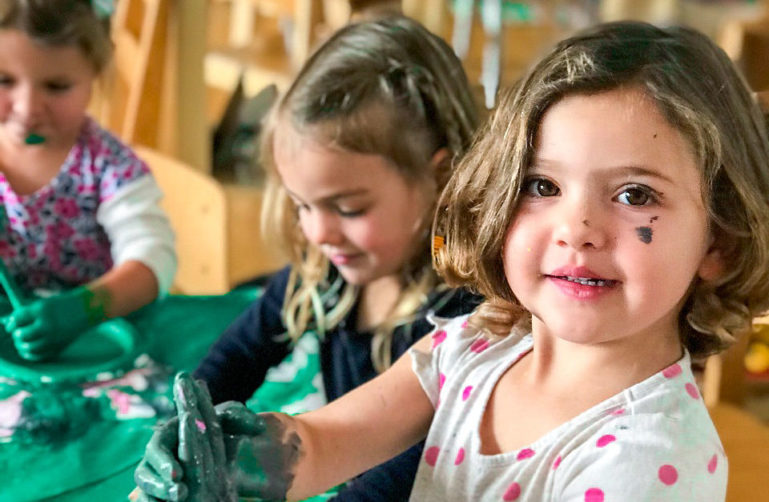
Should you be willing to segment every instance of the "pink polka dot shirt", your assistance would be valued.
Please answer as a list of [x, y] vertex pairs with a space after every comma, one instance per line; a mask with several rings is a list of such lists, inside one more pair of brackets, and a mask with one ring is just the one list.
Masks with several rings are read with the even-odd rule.
[[518, 450], [492, 455], [481, 454], [479, 430], [483, 412], [492, 390], [503, 373], [533, 346], [531, 336], [512, 335], [491, 341], [467, 324], [465, 316], [449, 320], [436, 319], [431, 352], [423, 353], [411, 348], [413, 367], [425, 392], [436, 407], [411, 497], [413, 502], [488, 501], [564, 501], [585, 502], [636, 501], [724, 501], [726, 491], [727, 462], [720, 440], [694, 383], [688, 354], [675, 364], [593, 407]]

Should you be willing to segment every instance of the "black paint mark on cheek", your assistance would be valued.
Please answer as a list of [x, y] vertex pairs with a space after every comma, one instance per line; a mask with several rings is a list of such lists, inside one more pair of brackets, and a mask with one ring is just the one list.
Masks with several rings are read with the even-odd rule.
[[659, 217], [658, 216], [654, 216], [650, 218], [650, 222], [648, 223], [652, 224], [654, 221], [658, 220]]
[[647, 244], [651, 243], [653, 231], [650, 227], [637, 227], [636, 230], [639, 240]]

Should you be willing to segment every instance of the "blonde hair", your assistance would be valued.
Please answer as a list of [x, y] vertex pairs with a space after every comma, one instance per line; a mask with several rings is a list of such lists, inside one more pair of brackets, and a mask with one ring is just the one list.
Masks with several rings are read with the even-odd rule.
[[449, 284], [469, 286], [488, 298], [473, 317], [471, 322], [493, 334], [504, 335], [516, 326], [525, 328], [531, 315], [522, 308], [506, 282], [501, 255], [504, 236], [513, 218], [524, 176], [534, 153], [535, 137], [545, 111], [565, 95], [593, 94], [623, 87], [641, 88], [657, 105], [670, 124], [679, 129], [691, 145], [702, 169], [703, 195], [716, 245], [723, 257], [725, 274], [716, 281], [695, 280], [679, 317], [681, 340], [695, 358], [722, 350], [750, 326], [753, 317], [769, 309], [769, 146], [765, 121], [746, 84], [724, 52], [705, 36], [691, 29], [676, 27], [662, 29], [638, 21], [602, 24], [561, 42], [502, 99], [499, 107], [449, 181], [439, 202], [433, 231], [446, 237], [446, 244], [434, 260]]
[[90, 0], [0, 0], [0, 29], [17, 29], [39, 44], [50, 47], [77, 47], [90, 63], [97, 74], [101, 73], [108, 63], [112, 53], [112, 44], [109, 34], [109, 19], [102, 19], [93, 8]]
[[[338, 31], [311, 56], [269, 117], [262, 137], [261, 162], [268, 174], [262, 221], [266, 232], [277, 237], [290, 256], [292, 269], [283, 309], [284, 321], [290, 337], [295, 340], [307, 329], [314, 329], [322, 335], [342, 320], [357, 300], [358, 288], [329, 277], [330, 264], [319, 250], [307, 241], [298, 226], [294, 207], [276, 173], [274, 163], [274, 139], [279, 124], [287, 124], [299, 135], [311, 137], [315, 142], [345, 151], [382, 156], [408, 181], [435, 180], [439, 191], [448, 179], [453, 163], [451, 157], [434, 169], [430, 161], [439, 149], [446, 148], [451, 156], [460, 157], [469, 145], [478, 121], [475, 103], [461, 64], [448, 45], [416, 22], [400, 15], [349, 25]], [[417, 253], [401, 270], [403, 288], [395, 306], [384, 322], [375, 328], [372, 344], [372, 361], [379, 372], [390, 366], [392, 332], [398, 326], [412, 321], [429, 293], [441, 284], [431, 266], [429, 248], [429, 215], [425, 218], [423, 242], [417, 243], [425, 253]]]

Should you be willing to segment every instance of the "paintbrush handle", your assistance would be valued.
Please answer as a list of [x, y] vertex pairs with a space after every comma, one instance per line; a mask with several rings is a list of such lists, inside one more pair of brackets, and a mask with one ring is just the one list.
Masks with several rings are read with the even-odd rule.
[[0, 282], [9, 299], [10, 302], [14, 309], [21, 307], [24, 303], [23, 296], [16, 283], [2, 260], [0, 258]]
[[[15, 281], [2, 260], [0, 258], [0, 284], [7, 295], [11, 304], [14, 309], [18, 308], [24, 304], [23, 297]], [[7, 220], [7, 216], [4, 203], [0, 202], [0, 227], [4, 227]], [[4, 228], [0, 228], [0, 232], [4, 231]]]

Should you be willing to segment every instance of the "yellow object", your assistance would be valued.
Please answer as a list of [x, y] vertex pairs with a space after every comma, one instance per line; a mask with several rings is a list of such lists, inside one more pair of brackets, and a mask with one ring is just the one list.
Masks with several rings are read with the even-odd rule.
[[752, 373], [762, 373], [769, 370], [769, 345], [759, 342], [752, 342], [750, 345], [744, 359], [746, 369]]

